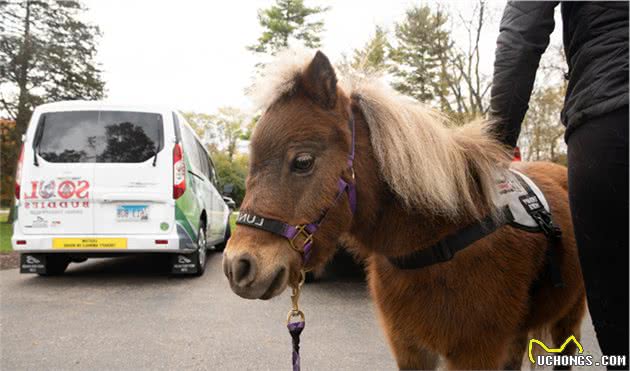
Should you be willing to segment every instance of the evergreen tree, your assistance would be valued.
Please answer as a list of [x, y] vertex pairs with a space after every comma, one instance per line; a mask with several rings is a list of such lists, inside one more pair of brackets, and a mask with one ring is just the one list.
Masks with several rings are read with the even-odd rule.
[[12, 89], [17, 91], [14, 96], [2, 96], [2, 107], [11, 117], [16, 119], [17, 133], [23, 133], [32, 110], [35, 105], [47, 102], [68, 99], [97, 99], [103, 96], [104, 85], [99, 68], [94, 59], [96, 54], [96, 45], [95, 38], [100, 35], [98, 28], [80, 21], [78, 17], [85, 10], [78, 1], [46, 1], [25, 0], [21, 1], [0, 1], [0, 10], [2, 20], [0, 30], [0, 82], [3, 92]]
[[312, 20], [313, 16], [320, 14], [329, 9], [317, 6], [313, 7], [306, 7], [303, 0], [276, 0], [275, 4], [268, 8], [259, 10], [258, 16], [259, 22], [264, 30], [257, 43], [246, 48], [257, 53], [266, 53], [274, 55], [280, 50], [288, 47], [292, 40], [297, 40], [307, 47], [314, 48], [319, 47], [321, 42], [320, 35], [323, 30], [324, 23], [323, 20]]
[[370, 72], [379, 72], [386, 69], [387, 53], [391, 47], [387, 39], [387, 33], [378, 25], [373, 36], [362, 49], [357, 49], [354, 51], [351, 65], [354, 69]]
[[448, 19], [442, 11], [432, 12], [428, 6], [418, 6], [408, 10], [404, 21], [395, 26], [396, 45], [391, 51], [391, 59], [397, 64], [392, 67], [392, 72], [398, 78], [393, 86], [402, 93], [409, 95], [423, 102], [429, 102], [440, 96], [443, 86], [441, 79], [443, 75], [441, 63], [452, 44], [449, 33], [445, 26]]
[[2, 148], [3, 157], [9, 155], [2, 162], [2, 175], [13, 173], [21, 136], [25, 131], [33, 109], [37, 105], [52, 101], [78, 99], [97, 99], [103, 96], [104, 87], [99, 66], [95, 61], [96, 49], [96, 38], [100, 36], [99, 29], [80, 20], [80, 15], [86, 10], [79, 1], [73, 0], [42, 1], [38, 0], [0, 0], [0, 115], [7, 116], [15, 121], [15, 128], [12, 132], [12, 142], [18, 144], [11, 148]]

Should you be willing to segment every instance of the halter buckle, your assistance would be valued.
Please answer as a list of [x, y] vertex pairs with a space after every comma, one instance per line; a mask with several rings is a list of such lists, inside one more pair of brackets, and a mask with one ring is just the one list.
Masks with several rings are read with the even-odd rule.
[[[296, 235], [289, 239], [289, 242], [292, 248], [301, 253], [304, 253], [304, 247], [313, 241], [313, 235], [309, 232], [306, 229], [307, 225], [303, 224], [305, 225], [299, 225], [295, 227], [297, 231]], [[305, 239], [304, 240], [301, 247], [299, 248], [298, 248], [295, 243], [296, 239], [300, 236], [301, 236]]]

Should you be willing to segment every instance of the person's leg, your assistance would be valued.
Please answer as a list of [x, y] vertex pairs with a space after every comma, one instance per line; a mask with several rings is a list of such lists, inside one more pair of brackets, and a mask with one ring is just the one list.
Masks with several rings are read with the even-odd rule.
[[628, 294], [628, 232], [628, 186], [628, 132], [629, 124], [627, 107], [588, 121], [574, 131], [568, 140], [569, 195], [576, 239], [587, 292], [588, 304], [599, 343], [604, 355], [625, 355], [628, 362]]

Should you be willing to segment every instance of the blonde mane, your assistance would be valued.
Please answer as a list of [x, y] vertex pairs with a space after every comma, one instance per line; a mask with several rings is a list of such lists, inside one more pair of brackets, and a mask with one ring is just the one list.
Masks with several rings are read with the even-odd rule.
[[[408, 209], [440, 215], [454, 220], [463, 217], [482, 218], [481, 210], [492, 210], [493, 201], [497, 195], [495, 185], [497, 177], [509, 164], [509, 157], [504, 148], [490, 135], [488, 123], [480, 120], [456, 128], [445, 116], [430, 108], [398, 93], [380, 80], [354, 74], [350, 76], [340, 76], [340, 88], [358, 104], [369, 127], [371, 142], [382, 178]], [[294, 89], [296, 78], [308, 65], [315, 52], [289, 50], [279, 56], [279, 62], [273, 63], [263, 71], [262, 77], [254, 86], [253, 95], [258, 108], [264, 109], [281, 97]]]

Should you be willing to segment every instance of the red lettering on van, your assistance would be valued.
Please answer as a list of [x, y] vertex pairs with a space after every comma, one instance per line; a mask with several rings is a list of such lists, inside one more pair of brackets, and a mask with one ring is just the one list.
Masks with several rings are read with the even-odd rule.
[[78, 185], [76, 190], [76, 194], [77, 198], [87, 198], [89, 195], [88, 188], [89, 190], [89, 182], [85, 180], [78, 180]]
[[31, 181], [31, 193], [30, 195], [26, 193], [24, 195], [25, 199], [36, 199], [38, 198], [37, 194], [38, 182], [36, 181]]

